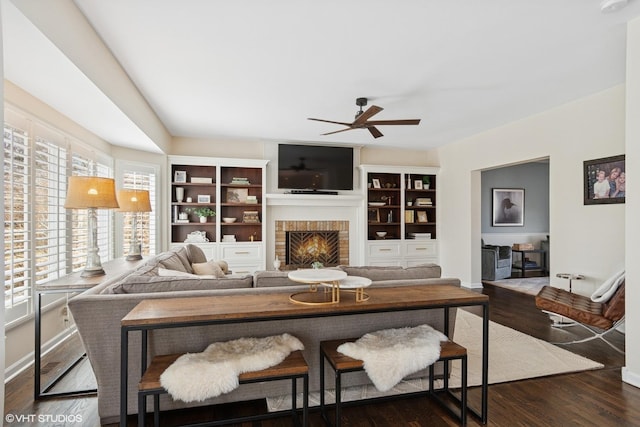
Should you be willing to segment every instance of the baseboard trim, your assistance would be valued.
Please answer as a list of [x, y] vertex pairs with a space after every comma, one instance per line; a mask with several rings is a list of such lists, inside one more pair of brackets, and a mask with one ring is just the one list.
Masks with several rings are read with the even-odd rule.
[[463, 287], [471, 289], [483, 289], [483, 285], [481, 282], [471, 283], [462, 282], [461, 285]]
[[640, 374], [635, 373], [631, 371], [628, 367], [624, 366], [621, 371], [622, 373], [622, 379], [624, 382], [629, 384], [638, 388], [640, 388]]

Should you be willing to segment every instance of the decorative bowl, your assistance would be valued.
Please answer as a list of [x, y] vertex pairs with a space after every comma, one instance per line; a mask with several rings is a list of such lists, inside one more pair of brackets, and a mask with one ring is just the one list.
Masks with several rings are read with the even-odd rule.
[[237, 219], [238, 218], [230, 217], [223, 217], [222, 219], [224, 223], [232, 223], [236, 221]]
[[385, 237], [387, 234], [387, 232], [385, 231], [377, 231], [376, 234], [378, 237]]

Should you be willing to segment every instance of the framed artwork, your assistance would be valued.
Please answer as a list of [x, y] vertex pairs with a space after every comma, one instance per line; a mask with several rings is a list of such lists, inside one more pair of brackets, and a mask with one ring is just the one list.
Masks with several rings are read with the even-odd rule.
[[625, 203], [626, 182], [625, 161], [625, 155], [620, 155], [604, 158], [584, 161], [584, 170], [583, 174], [584, 184], [584, 205], [602, 204]]
[[211, 196], [209, 195], [198, 195], [197, 198], [197, 203], [210, 203], [211, 199]]
[[379, 209], [375, 208], [369, 208], [368, 211], [368, 222], [380, 222], [380, 220]]
[[372, 181], [373, 188], [381, 188], [381, 184], [379, 179], [375, 178], [373, 178]]
[[416, 211], [417, 221], [419, 223], [427, 223], [428, 221], [427, 212], [425, 211]]
[[187, 176], [186, 171], [180, 171], [176, 170], [174, 173], [174, 182], [179, 183], [186, 183], [187, 181]]
[[227, 188], [227, 203], [247, 203], [248, 189], [244, 188], [233, 188], [235, 189]]
[[417, 189], [423, 189], [423, 184], [422, 180], [415, 180], [414, 183], [414, 188]]
[[524, 226], [524, 189], [508, 188], [492, 188], [493, 195], [492, 198], [492, 226]]

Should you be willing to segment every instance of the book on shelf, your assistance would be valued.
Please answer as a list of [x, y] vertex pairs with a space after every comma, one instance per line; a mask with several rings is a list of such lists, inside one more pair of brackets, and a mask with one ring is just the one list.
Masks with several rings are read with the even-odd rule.
[[250, 204], [256, 204], [258, 203], [257, 196], [248, 195], [246, 198], [245, 203]]
[[419, 206], [433, 206], [433, 204], [431, 198], [416, 198], [416, 205]]
[[231, 184], [236, 185], [250, 185], [250, 182], [248, 178], [244, 177], [232, 177]]
[[175, 223], [180, 224], [186, 224], [190, 223], [190, 220], [188, 219], [177, 219], [176, 218]]
[[415, 233], [411, 232], [413, 233], [409, 233], [409, 238], [412, 239], [431, 239], [431, 233]]

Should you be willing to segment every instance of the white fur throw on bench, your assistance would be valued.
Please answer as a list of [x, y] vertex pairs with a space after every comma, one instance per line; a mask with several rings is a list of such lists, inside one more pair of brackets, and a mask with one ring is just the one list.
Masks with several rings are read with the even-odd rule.
[[443, 333], [435, 330], [430, 325], [421, 325], [413, 328], [402, 328], [382, 330], [366, 334], [353, 343], [345, 343], [336, 348], [339, 352], [355, 359], [362, 360], [365, 370], [375, 387], [381, 391], [388, 391], [408, 375], [425, 368], [437, 361], [440, 356], [440, 342], [449, 340]]
[[293, 351], [305, 349], [303, 345], [296, 337], [286, 333], [281, 335], [261, 338], [242, 338], [230, 341], [210, 344], [202, 353], [188, 353], [181, 356], [167, 368], [160, 378], [161, 384], [174, 399], [181, 400], [185, 402], [202, 401], [236, 389], [239, 385], [238, 377], [241, 373], [262, 370], [279, 364]]

